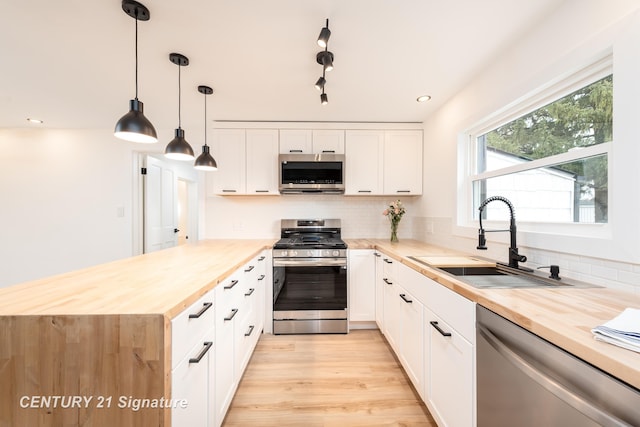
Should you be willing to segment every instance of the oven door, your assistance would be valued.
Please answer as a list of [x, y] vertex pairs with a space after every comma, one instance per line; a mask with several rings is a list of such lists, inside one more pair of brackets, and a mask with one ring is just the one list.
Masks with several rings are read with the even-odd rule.
[[273, 308], [274, 334], [297, 333], [348, 333], [347, 280], [347, 260], [343, 258], [311, 258], [281, 259], [273, 258]]

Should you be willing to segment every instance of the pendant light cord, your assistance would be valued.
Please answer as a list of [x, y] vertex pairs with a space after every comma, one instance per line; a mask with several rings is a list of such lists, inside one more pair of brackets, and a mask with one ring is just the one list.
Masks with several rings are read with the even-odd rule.
[[207, 99], [207, 95], [205, 92], [204, 97], [204, 124], [205, 122], [204, 131], [204, 144], [206, 147], [207, 143]]
[[179, 92], [178, 115], [179, 121], [179, 125], [178, 127], [180, 130], [181, 126], [181, 69], [180, 71], [181, 66], [182, 65], [178, 64], [179, 78], [178, 84]]
[[135, 99], [138, 100], [138, 11], [136, 7], [135, 14]]

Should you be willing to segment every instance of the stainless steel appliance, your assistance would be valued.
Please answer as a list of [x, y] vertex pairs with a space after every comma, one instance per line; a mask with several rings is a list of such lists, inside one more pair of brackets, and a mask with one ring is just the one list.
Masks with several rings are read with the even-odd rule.
[[347, 276], [347, 245], [341, 238], [340, 219], [282, 219], [281, 224], [281, 239], [273, 246], [273, 334], [340, 333], [348, 333]]
[[626, 384], [485, 308], [477, 305], [477, 427], [518, 427], [615, 426], [640, 426], [640, 391]]
[[345, 173], [345, 156], [340, 154], [331, 154], [323, 153], [321, 154], [283, 154], [279, 155], [279, 191], [284, 194], [319, 193], [326, 193], [339, 194], [344, 193], [345, 189], [344, 179]]

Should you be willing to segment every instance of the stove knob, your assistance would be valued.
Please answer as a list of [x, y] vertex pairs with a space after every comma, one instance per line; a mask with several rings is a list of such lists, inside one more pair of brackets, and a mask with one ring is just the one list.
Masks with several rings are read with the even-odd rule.
[[338, 257], [340, 254], [341, 253], [337, 250], [334, 250], [332, 254], [334, 257]]
[[293, 249], [290, 253], [291, 258], [292, 257], [296, 257], [298, 254], [298, 252], [294, 250]]
[[307, 250], [307, 257], [313, 257], [313, 251], [309, 250]]
[[286, 257], [288, 256], [288, 252], [285, 250], [283, 251], [281, 251], [281, 255], [282, 257]]

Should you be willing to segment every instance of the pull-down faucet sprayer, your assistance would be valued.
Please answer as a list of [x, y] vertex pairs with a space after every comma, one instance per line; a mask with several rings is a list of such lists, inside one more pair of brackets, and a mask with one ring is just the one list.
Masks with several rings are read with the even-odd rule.
[[[482, 202], [479, 207], [479, 224], [480, 224], [477, 250], [487, 250], [486, 243], [485, 232], [510, 232], [510, 237], [509, 258], [508, 267], [524, 269], [518, 266], [518, 262], [526, 262], [527, 257], [523, 255], [519, 255], [516, 240], [516, 226], [514, 208], [511, 202], [507, 199], [501, 196], [492, 196]], [[510, 211], [510, 226], [508, 230], [485, 230], [482, 225], [482, 214], [485, 206], [489, 203], [496, 200], [504, 202], [508, 207]]]

